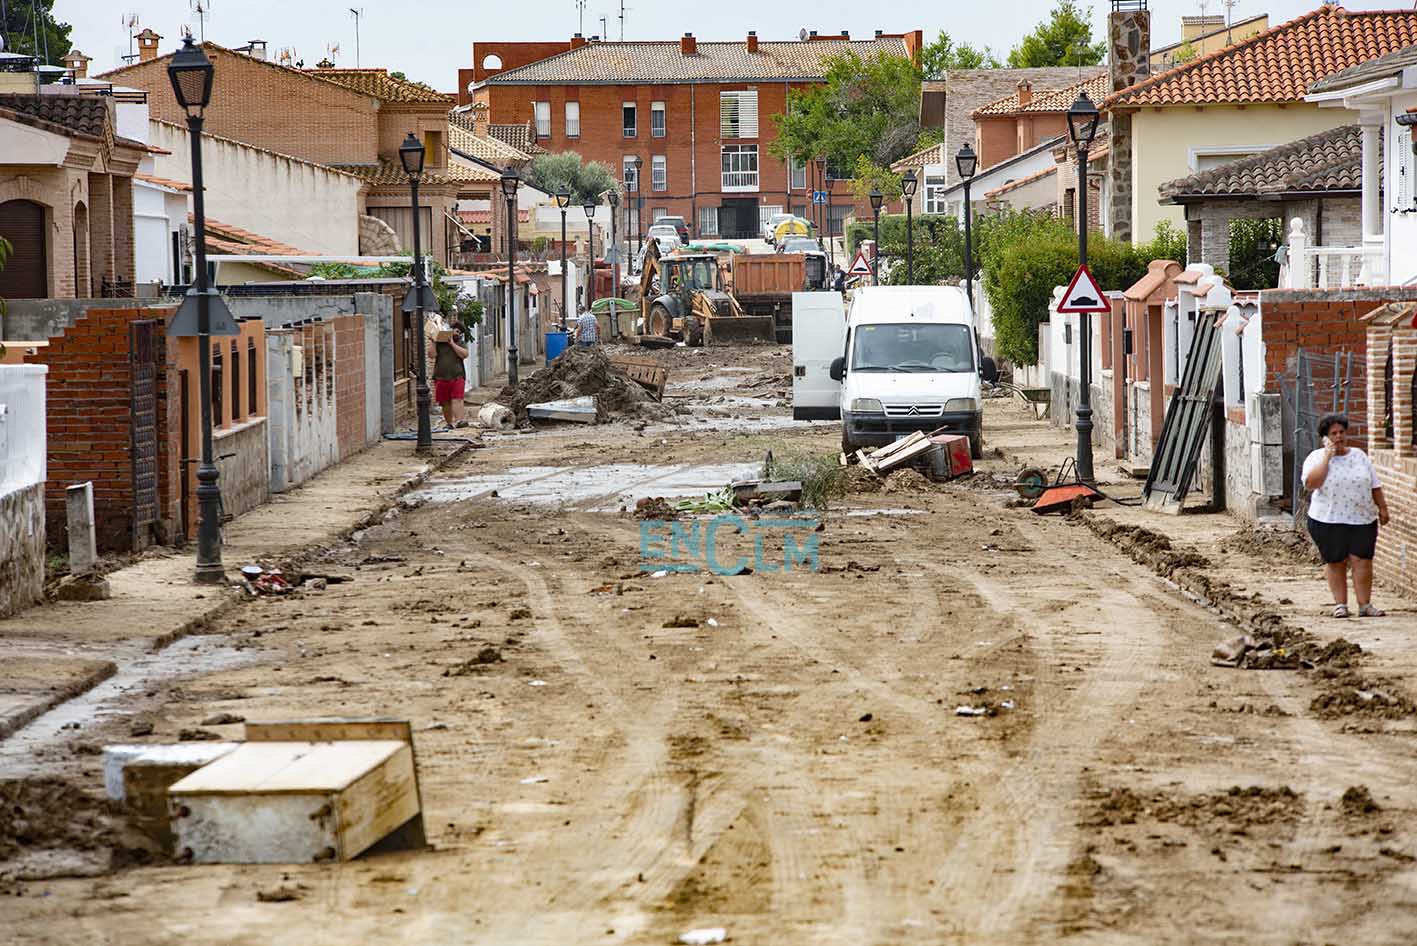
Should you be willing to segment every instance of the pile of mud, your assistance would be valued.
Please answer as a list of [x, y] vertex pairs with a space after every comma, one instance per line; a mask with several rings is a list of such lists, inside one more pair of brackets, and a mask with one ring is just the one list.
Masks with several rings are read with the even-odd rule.
[[1240, 552], [1269, 563], [1320, 564], [1321, 559], [1312, 541], [1305, 535], [1297, 531], [1246, 526], [1221, 541], [1220, 547], [1228, 552]]
[[1141, 793], [1125, 787], [1092, 795], [1094, 808], [1087, 827], [1106, 827], [1135, 824], [1139, 822], [1174, 823], [1194, 827], [1214, 826], [1232, 828], [1294, 821], [1301, 817], [1305, 807], [1303, 797], [1288, 787], [1268, 788], [1257, 786], [1242, 787], [1237, 785], [1225, 791], [1191, 796], [1173, 796], [1163, 792]]
[[1417, 704], [1397, 689], [1393, 681], [1337, 670], [1325, 670], [1317, 675], [1324, 690], [1310, 702], [1310, 711], [1320, 718], [1334, 719], [1352, 716], [1392, 720], [1409, 718], [1417, 714]]
[[526, 424], [528, 405], [587, 396], [595, 396], [600, 421], [614, 416], [665, 419], [674, 416], [673, 410], [657, 402], [650, 393], [611, 363], [604, 352], [596, 348], [573, 348], [569, 349], [551, 363], [515, 385], [507, 385], [498, 393], [497, 402], [511, 409], [519, 426]]
[[931, 492], [936, 491], [938, 485], [926, 476], [917, 468], [908, 466], [895, 469], [883, 476], [874, 473], [858, 465], [853, 465], [846, 468], [845, 473], [846, 492], [852, 494], [881, 492], [891, 494]]
[[117, 806], [106, 799], [81, 790], [60, 778], [32, 778], [0, 780], [0, 877], [15, 879], [39, 879], [64, 876], [94, 876], [134, 865], [153, 864], [166, 858], [154, 841], [136, 830]]

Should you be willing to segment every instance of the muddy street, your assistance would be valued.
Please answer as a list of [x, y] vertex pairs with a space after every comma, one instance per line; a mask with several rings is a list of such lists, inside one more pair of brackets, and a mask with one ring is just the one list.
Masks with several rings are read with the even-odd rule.
[[[791, 421], [789, 349], [745, 347], [655, 352], [672, 371], [663, 414], [485, 437], [365, 527], [315, 554], [307, 570], [331, 577], [326, 587], [240, 601], [206, 626], [1, 741], [0, 922], [22, 944], [644, 944], [674, 943], [687, 930], [722, 927], [736, 944], [894, 944], [1412, 943], [1417, 936], [1417, 760], [1413, 748], [1414, 609], [1394, 596], [1382, 622], [1320, 618], [1318, 569], [1302, 555], [1241, 537], [1236, 520], [1157, 521], [1130, 507], [1099, 506], [1091, 515], [1163, 531], [1213, 583], [1199, 594], [1172, 559], [1139, 553], [1123, 531], [1017, 508], [1008, 481], [1021, 466], [1058, 463], [1071, 437], [1002, 398], [986, 410], [986, 454], [973, 476], [947, 483], [849, 475], [847, 491], [793, 526], [715, 522], [712, 510], [665, 523], [635, 517], [637, 501], [662, 497], [669, 508], [775, 463], [836, 455], [839, 425]], [[241, 739], [242, 721], [388, 715], [412, 722], [429, 848], [305, 865], [186, 866], [145, 847], [101, 801], [103, 744]], [[1321, 645], [1346, 636], [1362, 653], [1291, 670], [1254, 671], [1212, 666], [1212, 647], [1240, 633], [1247, 601], [1307, 630]]]

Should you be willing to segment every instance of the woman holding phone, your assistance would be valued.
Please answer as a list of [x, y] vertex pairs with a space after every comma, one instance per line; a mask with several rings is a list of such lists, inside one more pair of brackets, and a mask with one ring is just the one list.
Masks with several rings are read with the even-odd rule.
[[1333, 414], [1322, 417], [1317, 427], [1323, 444], [1303, 461], [1302, 480], [1311, 493], [1308, 515], [1308, 528], [1325, 564], [1325, 577], [1333, 599], [1332, 615], [1337, 618], [1350, 617], [1347, 601], [1347, 573], [1351, 566], [1359, 616], [1376, 617], [1384, 614], [1371, 603], [1373, 563], [1379, 526], [1389, 523], [1389, 512], [1376, 472], [1363, 450], [1347, 445], [1348, 418]]

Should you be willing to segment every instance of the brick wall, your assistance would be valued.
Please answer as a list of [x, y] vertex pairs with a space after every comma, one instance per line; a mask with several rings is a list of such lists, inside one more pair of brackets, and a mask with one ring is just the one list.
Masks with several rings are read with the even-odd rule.
[[335, 394], [337, 439], [340, 459], [344, 459], [363, 449], [365, 445], [365, 338], [364, 315], [350, 315], [334, 319], [335, 333]]
[[[37, 354], [33, 361], [49, 365], [47, 397], [48, 479], [46, 486], [46, 515], [49, 544], [61, 547], [67, 543], [65, 487], [92, 479], [99, 548], [124, 551], [133, 545], [132, 380], [129, 350], [129, 322], [152, 318], [164, 325], [172, 309], [92, 309]], [[172, 455], [167, 448], [162, 405], [165, 376], [159, 356], [159, 458]], [[160, 485], [168, 471], [159, 471]]]
[[[212, 100], [205, 113], [205, 131], [320, 164], [374, 163], [378, 157], [377, 99], [274, 64], [209, 46], [205, 48], [215, 67]], [[185, 115], [177, 105], [167, 73], [167, 60], [157, 60], [114, 71], [105, 76], [120, 85], [147, 90], [150, 114], [154, 118], [185, 125]], [[297, 100], [300, 108], [290, 107]]]
[[988, 168], [999, 162], [1017, 154], [1016, 122], [1012, 117], [976, 119], [976, 141], [975, 146], [978, 156], [978, 165], [980, 169]]
[[1391, 516], [1390, 525], [1381, 527], [1374, 566], [1377, 579], [1383, 585], [1396, 588], [1407, 594], [1417, 594], [1417, 569], [1414, 565], [1414, 558], [1417, 554], [1417, 459], [1397, 456], [1392, 450], [1373, 450], [1370, 455], [1383, 488]]

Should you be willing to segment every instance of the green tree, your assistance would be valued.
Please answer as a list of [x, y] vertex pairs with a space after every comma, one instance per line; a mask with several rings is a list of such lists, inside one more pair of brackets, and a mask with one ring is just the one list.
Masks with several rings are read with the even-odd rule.
[[909, 59], [882, 54], [867, 60], [851, 52], [828, 61], [825, 83], [789, 93], [787, 114], [772, 116], [779, 135], [769, 146], [769, 152], [780, 160], [825, 158], [830, 166], [841, 169], [854, 169], [862, 155], [882, 169], [913, 151], [920, 136], [919, 114], [920, 72]]
[[599, 200], [606, 192], [617, 189], [619, 185], [611, 168], [602, 162], [583, 162], [581, 155], [573, 150], [559, 153], [538, 156], [532, 161], [526, 172], [526, 181], [544, 191], [554, 194], [564, 187], [570, 190], [573, 204], [581, 204], [585, 199]]
[[965, 69], [1000, 68], [1001, 64], [989, 47], [978, 48], [968, 43], [956, 44], [947, 32], [941, 31], [936, 40], [921, 49], [921, 70], [925, 79], [942, 79], [948, 71]]
[[0, 22], [6, 51], [32, 56], [47, 64], [57, 64], [72, 48], [69, 37], [72, 25], [56, 21], [51, 12], [56, 0], [10, 0], [0, 4]]
[[1106, 54], [1106, 42], [1093, 43], [1089, 18], [1090, 10], [1080, 8], [1074, 0], [1058, 0], [1048, 19], [1040, 24], [1008, 53], [1007, 64], [1012, 68], [1065, 66], [1072, 65], [1095, 65], [1102, 62]]
[[[413, 267], [411, 261], [407, 263], [397, 262], [384, 263], [374, 267], [341, 262], [321, 263], [312, 265], [306, 276], [333, 280], [371, 278], [401, 278], [410, 276]], [[457, 285], [443, 281], [447, 271], [438, 261], [432, 260], [429, 275], [440, 312], [445, 315], [461, 314], [462, 310], [457, 304], [458, 290]], [[412, 257], [411, 252], [403, 252], [404, 256]], [[477, 313], [480, 318], [480, 307]]]
[[1177, 64], [1183, 64], [1192, 60], [1198, 55], [1198, 51], [1191, 42], [1188, 40], [1181, 44], [1174, 54], [1174, 62]]
[[851, 185], [854, 196], [861, 201], [868, 200], [870, 192], [874, 189], [879, 190], [886, 201], [902, 198], [901, 177], [887, 168], [876, 165], [864, 154], [857, 160]]

